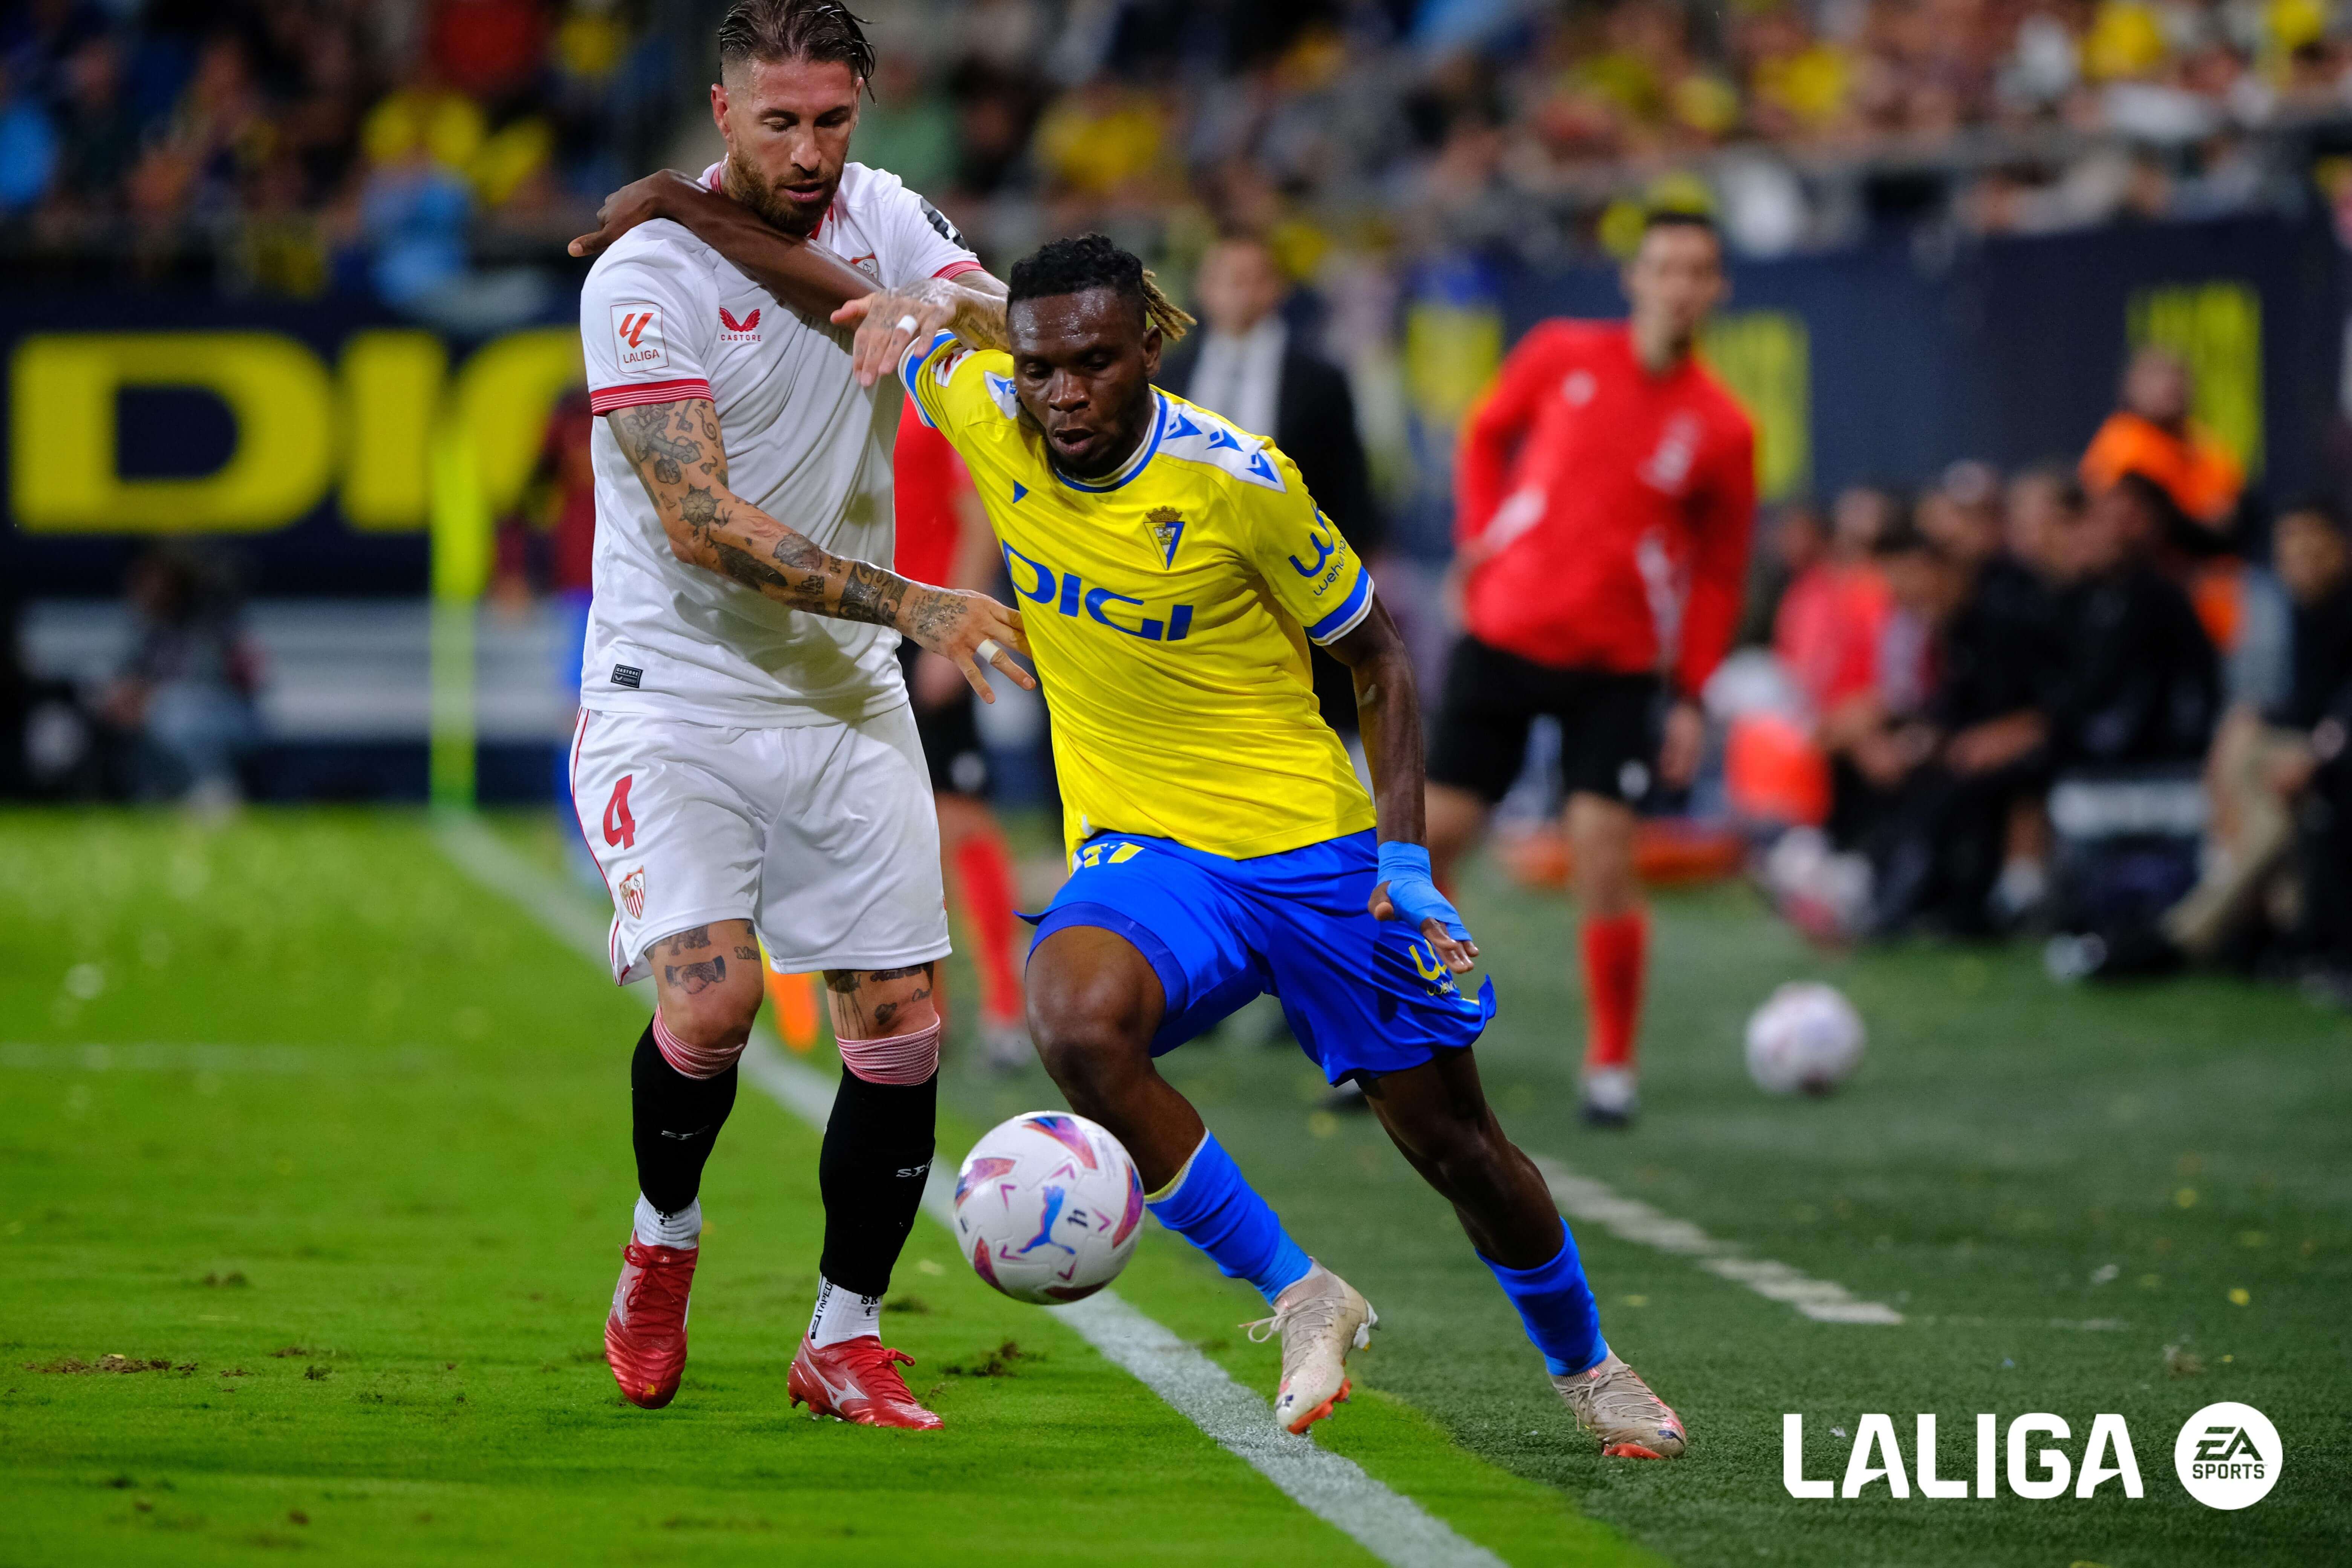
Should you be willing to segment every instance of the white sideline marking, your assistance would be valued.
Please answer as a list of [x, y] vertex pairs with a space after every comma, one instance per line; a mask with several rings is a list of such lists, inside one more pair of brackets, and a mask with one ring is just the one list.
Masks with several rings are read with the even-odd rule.
[[1836, 1282], [1813, 1279], [1780, 1261], [1747, 1256], [1738, 1245], [1715, 1238], [1692, 1223], [1667, 1215], [1646, 1203], [1622, 1195], [1601, 1182], [1577, 1173], [1553, 1158], [1534, 1154], [1533, 1158], [1560, 1209], [1573, 1219], [1593, 1222], [1618, 1237], [1691, 1259], [1698, 1267], [1773, 1300], [1788, 1303], [1808, 1318], [1829, 1323], [1889, 1325], [1905, 1323], [1904, 1314], [1883, 1303], [1859, 1299]]
[[415, 1047], [390, 1054], [317, 1047], [140, 1042], [124, 1044], [44, 1044], [0, 1042], [0, 1068], [47, 1070], [302, 1074], [387, 1071], [411, 1073], [425, 1071], [433, 1063], [430, 1055]]
[[[1390, 1568], [1505, 1568], [1500, 1559], [1364, 1472], [1355, 1462], [1276, 1427], [1268, 1404], [1189, 1343], [1108, 1289], [1078, 1303], [1048, 1310], [1112, 1363], [1126, 1370], [1225, 1449], [1244, 1460], [1301, 1506], [1351, 1538]], [[472, 818], [451, 818], [435, 824], [443, 850], [462, 872], [520, 905], [563, 942], [602, 966], [608, 964], [607, 931], [556, 879], [533, 867]], [[793, 1113], [820, 1130], [829, 1118], [835, 1088], [816, 1071], [782, 1053], [764, 1023], [756, 1027], [740, 1063], [746, 1077]], [[923, 1200], [925, 1211], [952, 1232], [952, 1171], [935, 1160]]]

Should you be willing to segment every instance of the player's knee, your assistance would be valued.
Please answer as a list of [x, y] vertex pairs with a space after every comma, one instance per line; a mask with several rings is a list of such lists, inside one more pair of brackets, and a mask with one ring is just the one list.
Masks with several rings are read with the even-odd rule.
[[1078, 1109], [1115, 1102], [1141, 1063], [1149, 1063], [1148, 1047], [1138, 1039], [1139, 1023], [1131, 999], [1101, 987], [1081, 987], [1072, 991], [1031, 991], [1029, 1005], [1031, 1035], [1050, 1077]]
[[898, 1021], [892, 1035], [866, 1037], [842, 1037], [837, 1041], [844, 1067], [855, 1076], [868, 1082], [889, 1085], [920, 1085], [937, 1074], [943, 1023], [926, 1002], [918, 1012]]
[[1440, 1187], [1454, 1201], [1475, 1203], [1507, 1187], [1518, 1154], [1494, 1124], [1448, 1119], [1425, 1131], [1419, 1151]]
[[689, 1078], [713, 1078], [735, 1066], [744, 1048], [759, 1003], [759, 991], [754, 987], [747, 999], [730, 988], [714, 988], [691, 996], [675, 994], [664, 998], [655, 1016], [655, 1042], [671, 1066]]

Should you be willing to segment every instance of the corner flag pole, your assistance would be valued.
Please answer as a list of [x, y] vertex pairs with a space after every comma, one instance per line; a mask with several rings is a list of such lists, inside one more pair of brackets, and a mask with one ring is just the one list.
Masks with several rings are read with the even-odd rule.
[[445, 418], [433, 438], [430, 455], [430, 713], [429, 800], [436, 814], [470, 812], [476, 802], [477, 723], [476, 617], [478, 604], [487, 584], [491, 553], [490, 519], [480, 482], [478, 456], [472, 434], [453, 418]]

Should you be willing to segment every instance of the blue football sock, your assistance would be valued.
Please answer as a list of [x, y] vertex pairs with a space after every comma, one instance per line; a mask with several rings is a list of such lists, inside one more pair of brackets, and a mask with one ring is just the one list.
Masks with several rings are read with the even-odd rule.
[[1164, 1194], [1146, 1204], [1163, 1226], [1183, 1237], [1209, 1256], [1226, 1277], [1249, 1280], [1271, 1303], [1280, 1292], [1309, 1272], [1312, 1261], [1284, 1228], [1271, 1207], [1250, 1185], [1213, 1134], [1208, 1134]]
[[1549, 1372], [1556, 1375], [1585, 1372], [1608, 1355], [1608, 1348], [1600, 1332], [1598, 1306], [1583, 1274], [1573, 1237], [1563, 1219], [1561, 1249], [1551, 1260], [1530, 1269], [1513, 1269], [1482, 1258], [1521, 1316], [1528, 1337], [1543, 1354]]

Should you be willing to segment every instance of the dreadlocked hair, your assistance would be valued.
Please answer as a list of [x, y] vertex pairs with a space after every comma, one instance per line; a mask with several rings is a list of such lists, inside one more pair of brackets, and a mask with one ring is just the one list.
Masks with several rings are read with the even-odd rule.
[[1108, 289], [1139, 306], [1148, 324], [1158, 327], [1170, 342], [1181, 340], [1195, 323], [1195, 319], [1167, 297], [1139, 258], [1099, 233], [1052, 241], [1013, 266], [1007, 303]]
[[772, 62], [793, 60], [845, 64], [869, 89], [876, 69], [876, 52], [863, 31], [863, 20], [836, 0], [733, 0], [719, 25], [717, 38], [721, 71], [750, 61]]

